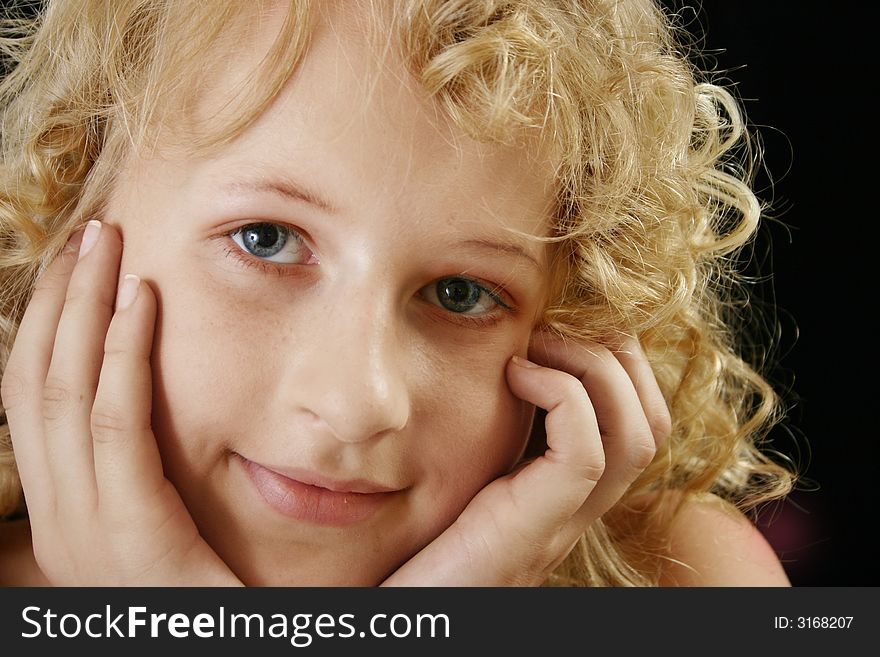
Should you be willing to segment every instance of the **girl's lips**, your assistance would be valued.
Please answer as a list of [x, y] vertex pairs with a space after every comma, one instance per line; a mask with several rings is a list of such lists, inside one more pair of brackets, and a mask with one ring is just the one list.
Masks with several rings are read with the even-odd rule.
[[[284, 515], [301, 521], [324, 525], [343, 526], [363, 521], [372, 516], [394, 492], [365, 482], [328, 482], [334, 489], [300, 481], [241, 457], [241, 462], [257, 490], [270, 507]], [[339, 488], [356, 488], [360, 490], [373, 490], [376, 492], [357, 492], [353, 490], [335, 490]], [[302, 474], [303, 478], [318, 481], [317, 477]]]

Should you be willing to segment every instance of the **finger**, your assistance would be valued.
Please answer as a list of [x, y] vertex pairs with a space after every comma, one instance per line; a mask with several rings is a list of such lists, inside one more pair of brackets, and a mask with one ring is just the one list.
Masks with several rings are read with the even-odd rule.
[[77, 230], [59, 255], [52, 261], [39, 278], [21, 321], [3, 376], [1, 394], [14, 449], [17, 467], [30, 515], [36, 517], [54, 505], [55, 493], [47, 456], [43, 418], [43, 388], [50, 362], [59, 320], [62, 312], [68, 283], [76, 263], [82, 232]]
[[627, 371], [608, 348], [595, 343], [579, 343], [551, 339], [534, 342], [530, 350], [530, 355], [534, 360], [552, 368], [564, 371], [579, 379], [592, 401], [609, 460], [624, 461], [640, 472], [650, 462], [656, 450], [654, 438], [640, 399]]
[[582, 384], [569, 374], [514, 357], [507, 366], [508, 381], [511, 389], [518, 397], [546, 410], [547, 451], [517, 473], [510, 481], [520, 516], [541, 524], [539, 531], [551, 530], [567, 520], [580, 509], [603, 475], [606, 465], [606, 459], [592, 403]]
[[153, 499], [165, 481], [158, 449], [151, 428], [152, 390], [150, 360], [156, 315], [156, 299], [149, 286], [134, 275], [125, 275], [119, 290], [117, 308], [107, 333], [102, 367], [92, 414], [91, 428], [94, 444], [94, 460], [100, 508], [121, 518], [132, 511], [132, 500], [147, 501]]
[[592, 400], [606, 456], [606, 467], [603, 476], [576, 519], [581, 523], [590, 523], [610, 509], [625, 493], [631, 484], [651, 462], [656, 452], [656, 445], [652, 431], [634, 386], [628, 374], [621, 364], [607, 348], [594, 343], [584, 344], [554, 340], [540, 340], [533, 344], [530, 354], [554, 368], [564, 370], [579, 379]]
[[48, 462], [57, 487], [65, 492], [64, 501], [77, 508], [90, 508], [96, 503], [96, 489], [90, 425], [91, 412], [103, 357], [104, 341], [113, 311], [122, 246], [117, 230], [98, 221], [90, 221], [85, 230], [78, 261], [69, 282], [45, 385], [47, 401], [44, 405]]
[[596, 415], [603, 437], [625, 437], [642, 432], [649, 426], [634, 385], [625, 369], [608, 348], [597, 343], [581, 343], [550, 338], [534, 340], [530, 346], [529, 355], [532, 360], [547, 367], [567, 372], [579, 380], [587, 391], [594, 405]]
[[636, 337], [626, 336], [619, 344], [611, 349], [613, 353], [629, 376], [634, 386], [655, 439], [658, 449], [662, 448], [671, 433], [672, 428], [671, 415], [652, 368]]

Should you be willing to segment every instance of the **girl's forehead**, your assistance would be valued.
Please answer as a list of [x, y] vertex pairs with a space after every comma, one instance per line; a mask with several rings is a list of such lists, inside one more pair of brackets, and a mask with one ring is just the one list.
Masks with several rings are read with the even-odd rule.
[[[332, 11], [333, 3], [316, 5], [320, 9], [310, 15], [302, 50], [290, 71], [280, 71], [278, 62], [272, 59], [274, 49], [284, 46], [286, 15], [280, 10], [258, 12], [257, 16], [231, 22], [194, 72], [199, 79], [191, 88], [186, 103], [191, 109], [191, 117], [196, 125], [232, 122], [252, 98], [268, 91], [258, 85], [266, 75], [284, 88], [272, 92], [276, 104], [294, 89], [296, 97], [309, 102], [302, 110], [313, 113], [323, 112], [317, 101], [325, 95], [335, 96], [339, 103], [357, 98], [357, 103], [345, 109], [352, 118], [384, 103], [390, 111], [404, 100], [404, 88], [410, 82], [401, 61], [392, 48], [382, 54], [370, 45], [366, 29], [355, 30], [351, 14], [362, 14], [360, 2], [352, 2], [349, 12]], [[396, 85], [385, 84], [385, 79], [393, 69], [400, 82]]]
[[[232, 20], [193, 66], [193, 80], [187, 83], [185, 105], [196, 110], [192, 113], [199, 122], [222, 124], [224, 120], [233, 122], [250, 101], [265, 94], [275, 97], [275, 89], [261, 86], [266, 80], [297, 85], [301, 96], [336, 94], [340, 101], [358, 96], [358, 103], [345, 109], [351, 114], [405, 117], [417, 108], [419, 115], [430, 116], [433, 127], [445, 140], [454, 143], [464, 141], [465, 134], [412, 72], [412, 58], [422, 59], [428, 52], [405, 52], [398, 31], [405, 28], [391, 8], [401, 4], [348, 1], [306, 3], [313, 8], [307, 16], [298, 18], [289, 13], [293, 4], [286, 2], [260, 3], [263, 9]], [[508, 153], [521, 152], [535, 159], [546, 159], [547, 147], [540, 130], [533, 130], [532, 134], [522, 133], [508, 143], [515, 143]], [[289, 60], [279, 49], [302, 52], [296, 61]], [[495, 141], [478, 137], [482, 143], [497, 146]], [[287, 21], [293, 21], [296, 27], [291, 31]]]
[[[365, 11], [361, 3], [328, 3], [314, 16], [308, 46], [296, 69], [268, 107], [246, 127], [238, 139], [220, 152], [225, 160], [245, 152], [252, 162], [261, 155], [293, 161], [312, 158], [325, 158], [328, 163], [342, 162], [353, 171], [361, 171], [365, 183], [380, 174], [402, 190], [408, 177], [433, 182], [438, 186], [453, 184], [480, 203], [480, 180], [493, 179], [492, 194], [509, 197], [540, 196], [549, 206], [553, 200], [553, 170], [534, 143], [507, 145], [471, 138], [449, 118], [411, 73], [399, 49], [376, 39], [376, 16], [358, 18]], [[193, 115], [196, 123], [203, 125], [233, 121], [241, 100], [258, 91], [253, 84], [282, 28], [283, 15], [269, 12], [260, 22], [239, 28], [253, 40], [248, 47], [241, 39], [233, 57], [206, 72], [205, 82], [194, 92]]]

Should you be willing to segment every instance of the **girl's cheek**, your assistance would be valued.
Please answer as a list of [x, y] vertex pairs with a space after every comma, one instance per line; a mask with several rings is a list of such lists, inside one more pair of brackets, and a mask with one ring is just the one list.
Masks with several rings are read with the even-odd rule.
[[210, 286], [198, 291], [196, 286], [165, 284], [167, 291], [161, 294], [161, 312], [157, 323], [152, 360], [155, 399], [166, 411], [167, 424], [185, 427], [224, 420], [227, 424], [234, 423], [245, 400], [241, 394], [241, 387], [251, 385], [268, 358], [263, 352], [274, 342], [258, 319], [253, 319], [239, 306], [212, 295]]

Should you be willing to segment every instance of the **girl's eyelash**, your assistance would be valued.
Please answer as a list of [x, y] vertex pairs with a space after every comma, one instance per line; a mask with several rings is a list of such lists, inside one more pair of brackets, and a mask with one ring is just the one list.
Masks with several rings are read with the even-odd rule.
[[[300, 272], [299, 268], [287, 263], [279, 263], [265, 260], [249, 254], [232, 242], [232, 236], [241, 232], [249, 226], [272, 222], [253, 222], [241, 225], [231, 230], [226, 231], [219, 236], [223, 242], [225, 255], [247, 268], [283, 277]], [[302, 242], [303, 238], [300, 232], [287, 225], [280, 223], [276, 225], [288, 231], [289, 238]]]
[[[288, 276], [295, 271], [294, 266], [283, 263], [277, 263], [260, 259], [249, 255], [236, 246], [224, 246], [224, 254], [247, 268], [254, 269], [262, 272], [276, 275], [280, 277]], [[235, 231], [227, 234], [230, 237]]]
[[496, 325], [502, 320], [503, 316], [499, 313], [488, 315], [468, 315], [460, 314], [456, 315], [451, 313], [450, 321], [456, 324], [466, 324], [476, 328], [489, 328]]
[[515, 308], [504, 301], [501, 296], [496, 290], [500, 290], [497, 286], [490, 289], [483, 285], [477, 281], [472, 281], [480, 288], [499, 306], [503, 309], [509, 311], [515, 311]]
[[475, 328], [488, 328], [497, 324], [507, 315], [516, 315], [518, 311], [516, 307], [504, 301], [499, 293], [501, 289], [497, 286], [490, 287], [478, 280], [462, 275], [454, 277], [469, 281], [479, 288], [482, 292], [490, 297], [497, 307], [497, 312], [481, 315], [472, 315], [447, 311], [427, 301], [425, 303], [437, 309], [438, 314], [442, 314], [442, 319], [457, 325], [465, 324]]

